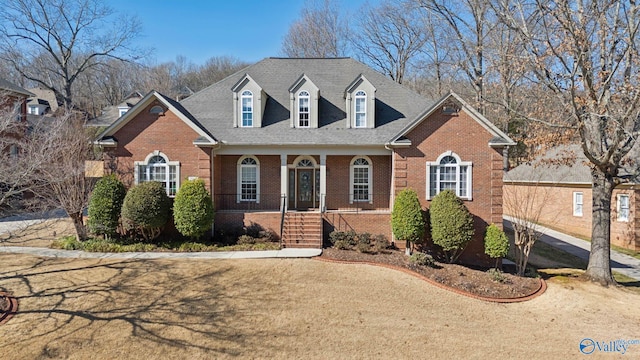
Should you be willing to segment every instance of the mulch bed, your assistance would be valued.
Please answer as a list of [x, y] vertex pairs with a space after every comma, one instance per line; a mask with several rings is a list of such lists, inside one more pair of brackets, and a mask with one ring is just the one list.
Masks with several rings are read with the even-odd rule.
[[11, 296], [6, 293], [0, 292], [0, 325], [6, 323], [17, 311], [18, 307], [18, 303], [16, 298]]
[[321, 260], [337, 261], [342, 262], [378, 264], [421, 276], [441, 287], [466, 295], [484, 300], [504, 302], [524, 301], [543, 292], [546, 287], [543, 280], [539, 278], [520, 277], [507, 272], [503, 274], [505, 281], [499, 282], [494, 280], [491, 275], [487, 273], [485, 269], [480, 270], [460, 265], [437, 262], [435, 267], [427, 267], [411, 265], [408, 258], [403, 251], [390, 250], [386, 253], [368, 254], [350, 250], [340, 250], [332, 248], [325, 248], [321, 256]]

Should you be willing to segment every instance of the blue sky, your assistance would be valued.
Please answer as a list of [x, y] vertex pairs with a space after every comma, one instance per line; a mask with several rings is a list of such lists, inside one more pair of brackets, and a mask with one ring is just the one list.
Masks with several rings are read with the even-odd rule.
[[[105, 0], [108, 4], [117, 10], [136, 14], [143, 24], [142, 35], [137, 41], [139, 45], [155, 49], [154, 56], [158, 63], [174, 60], [179, 55], [184, 55], [188, 60], [201, 65], [206, 60], [214, 56], [230, 55], [245, 61], [254, 62], [269, 56], [280, 56], [281, 42], [289, 27], [299, 16], [305, 0], [155, 0]], [[364, 4], [367, 0], [338, 0], [339, 6], [345, 12], [351, 12]]]

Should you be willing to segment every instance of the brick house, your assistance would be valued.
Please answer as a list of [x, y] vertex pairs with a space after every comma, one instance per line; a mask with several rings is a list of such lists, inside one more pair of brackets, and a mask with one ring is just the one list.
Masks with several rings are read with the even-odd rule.
[[[567, 145], [554, 148], [530, 163], [521, 165], [509, 171], [504, 180], [504, 190], [505, 196], [522, 199], [535, 193], [532, 201], [528, 202], [529, 206], [536, 214], [539, 223], [566, 233], [590, 239], [592, 228], [592, 178], [588, 161], [579, 145]], [[640, 204], [640, 189], [638, 189], [638, 180], [635, 176], [632, 181], [617, 186], [613, 191], [611, 206], [611, 243], [634, 251], [640, 251], [640, 219], [636, 219]], [[518, 209], [516, 202], [504, 200], [504, 215], [517, 216], [523, 211]], [[628, 157], [637, 159], [639, 150], [636, 145]], [[623, 168], [621, 174], [630, 173]], [[637, 166], [633, 161], [628, 165]]]
[[203, 178], [212, 195], [216, 209], [215, 227], [256, 223], [281, 235], [285, 246], [322, 246], [322, 238], [334, 229], [383, 234], [391, 238], [390, 214], [395, 194], [406, 186], [417, 190], [423, 206], [428, 207], [430, 199], [441, 190], [454, 189], [476, 217], [477, 235], [467, 257], [469, 261], [482, 253], [482, 234], [487, 223], [502, 223], [502, 149], [515, 143], [455, 94], [451, 93], [436, 101], [430, 100], [390, 80], [363, 64], [348, 58], [324, 59], [297, 59], [267, 58], [179, 102], [156, 92], [150, 92], [99, 136], [97, 143], [106, 149], [105, 169], [118, 173], [128, 186], [151, 180], [163, 182], [169, 195], [173, 196], [184, 178]]
[[[34, 94], [21, 87], [10, 82], [0, 77], [0, 111], [7, 111], [15, 112], [15, 121], [24, 125], [24, 129], [20, 129], [19, 131], [13, 131], [9, 134], [0, 134], [0, 136], [14, 138], [19, 138], [23, 135], [22, 131], [27, 127], [27, 98], [34, 95]], [[10, 141], [2, 141], [1, 143], [9, 146], [0, 150], [5, 153], [9, 153], [11, 157], [18, 156], [19, 150], [16, 144], [14, 144]]]

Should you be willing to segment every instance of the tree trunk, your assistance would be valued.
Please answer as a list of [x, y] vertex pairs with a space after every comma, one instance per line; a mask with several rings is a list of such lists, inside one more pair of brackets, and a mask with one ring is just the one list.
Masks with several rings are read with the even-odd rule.
[[610, 242], [611, 204], [612, 194], [615, 183], [613, 177], [603, 173], [597, 169], [593, 169], [592, 174], [593, 185], [592, 190], [593, 208], [592, 225], [591, 252], [589, 258], [589, 262], [585, 276], [592, 281], [597, 282], [605, 286], [616, 283], [611, 273], [610, 256]]
[[76, 234], [76, 238], [78, 241], [82, 241], [86, 240], [86, 229], [84, 225], [83, 218], [83, 214], [81, 213], [75, 213], [69, 215], [72, 220], [75, 230]]

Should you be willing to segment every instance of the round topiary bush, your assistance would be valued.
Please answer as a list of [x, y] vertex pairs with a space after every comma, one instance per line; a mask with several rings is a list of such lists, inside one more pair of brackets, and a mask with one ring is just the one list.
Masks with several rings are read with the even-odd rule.
[[112, 174], [104, 177], [97, 182], [91, 194], [88, 210], [88, 220], [87, 224], [91, 232], [98, 235], [102, 235], [106, 238], [116, 235], [118, 229], [121, 210], [126, 193], [126, 189], [122, 182], [118, 180], [116, 176]]
[[127, 230], [132, 230], [143, 237], [146, 241], [151, 241], [159, 236], [163, 226], [167, 223], [170, 217], [171, 207], [171, 201], [167, 195], [164, 186], [157, 182], [145, 182], [130, 189], [127, 193], [124, 200], [121, 213], [123, 224]]
[[496, 258], [496, 269], [498, 264], [499, 259], [506, 256], [509, 250], [509, 241], [504, 231], [494, 224], [490, 224], [487, 228], [485, 232], [484, 242], [485, 248], [485, 253], [492, 258]]
[[173, 207], [173, 213], [176, 229], [185, 236], [193, 238], [198, 238], [211, 229], [214, 216], [214, 212], [212, 200], [203, 180], [197, 179], [198, 180], [187, 181], [183, 183], [176, 195]]
[[406, 241], [407, 250], [411, 248], [411, 244], [420, 244], [424, 241], [425, 229], [425, 224], [422, 209], [416, 192], [411, 189], [403, 189], [397, 196], [394, 203], [391, 222], [392, 224], [392, 231], [395, 238], [401, 241]]
[[439, 245], [444, 251], [450, 264], [455, 262], [472, 238], [474, 233], [473, 217], [464, 204], [451, 190], [445, 190], [436, 195], [432, 200], [429, 211], [431, 224], [431, 236], [434, 244]]

